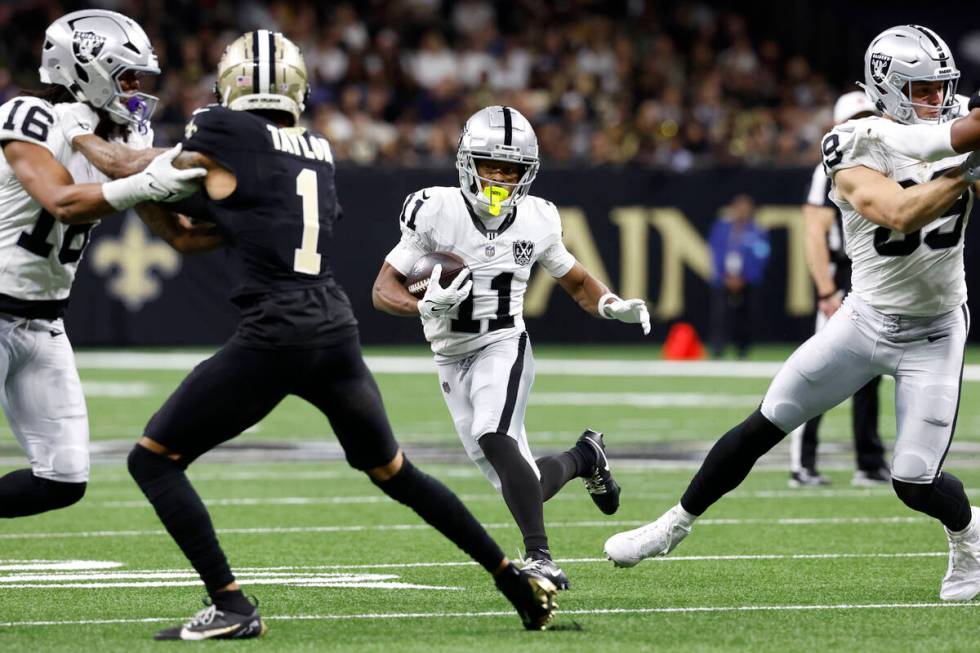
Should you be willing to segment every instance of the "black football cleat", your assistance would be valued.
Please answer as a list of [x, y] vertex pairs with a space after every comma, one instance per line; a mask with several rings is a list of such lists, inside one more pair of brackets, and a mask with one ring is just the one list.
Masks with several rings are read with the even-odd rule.
[[219, 610], [205, 599], [207, 607], [201, 610], [186, 624], [162, 630], [154, 635], [154, 640], [180, 640], [237, 639], [257, 638], [265, 634], [267, 629], [258, 612], [257, 606], [249, 615]]
[[566, 574], [553, 560], [546, 558], [528, 557], [522, 561], [514, 562], [523, 571], [532, 575], [544, 578], [551, 582], [558, 590], [566, 590], [570, 588], [570, 583]]
[[621, 488], [613, 478], [606, 455], [602, 433], [587, 428], [578, 440], [576, 444], [585, 444], [595, 450], [597, 462], [596, 466], [591, 474], [583, 478], [587, 490], [596, 506], [606, 515], [616, 514], [620, 504]]
[[548, 579], [518, 569], [512, 564], [495, 577], [496, 586], [515, 608], [526, 630], [545, 630], [553, 618], [558, 606], [555, 600], [557, 589]]

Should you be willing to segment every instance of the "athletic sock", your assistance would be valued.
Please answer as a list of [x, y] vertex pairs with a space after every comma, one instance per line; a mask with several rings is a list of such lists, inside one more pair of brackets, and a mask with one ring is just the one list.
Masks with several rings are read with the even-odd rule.
[[681, 505], [690, 514], [698, 516], [725, 494], [739, 485], [748, 474], [756, 461], [787, 435], [771, 422], [757, 409], [754, 413], [719, 439], [710, 451], [681, 499]]
[[544, 527], [543, 506], [544, 497], [541, 483], [528, 463], [521, 454], [517, 441], [506, 434], [496, 433], [488, 433], [479, 438], [479, 444], [489, 462], [500, 479], [502, 495], [523, 536], [525, 550], [548, 550], [548, 541]]
[[136, 444], [129, 456], [128, 465], [130, 473], [154, 508], [163, 525], [199, 574], [208, 591], [212, 594], [234, 582], [234, 577], [219, 544], [207, 510], [187, 478], [183, 466], [178, 462]]
[[944, 471], [930, 484], [913, 484], [893, 479], [892, 483], [897, 495], [908, 507], [937, 519], [951, 532], [960, 532], [968, 527], [972, 518], [972, 510], [962, 482], [956, 476]]
[[408, 459], [404, 457], [402, 466], [395, 475], [383, 482], [372, 478], [372, 482], [390, 497], [414, 510], [420, 517], [446, 537], [491, 573], [497, 570], [505, 556], [500, 548], [455, 494], [439, 481], [416, 468]]
[[248, 615], [256, 608], [246, 597], [241, 589], [236, 590], [218, 591], [210, 594], [212, 601], [218, 610]]

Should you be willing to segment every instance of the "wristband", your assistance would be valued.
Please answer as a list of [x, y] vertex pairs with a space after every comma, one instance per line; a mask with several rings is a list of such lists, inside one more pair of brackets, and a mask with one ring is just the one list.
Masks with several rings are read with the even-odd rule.
[[607, 315], [604, 309], [605, 307], [604, 305], [607, 299], [612, 298], [615, 300], [622, 300], [615, 293], [609, 292], [605, 292], [599, 299], [597, 303], [597, 311], [598, 315], [606, 319], [613, 319], [611, 316]]
[[115, 211], [122, 211], [132, 207], [146, 200], [148, 196], [143, 182], [144, 173], [138, 174], [103, 183], [101, 188], [105, 200]]
[[817, 295], [819, 300], [824, 300], [829, 299], [836, 295], [839, 291], [839, 289], [834, 289], [834, 290], [826, 294], [821, 295]]

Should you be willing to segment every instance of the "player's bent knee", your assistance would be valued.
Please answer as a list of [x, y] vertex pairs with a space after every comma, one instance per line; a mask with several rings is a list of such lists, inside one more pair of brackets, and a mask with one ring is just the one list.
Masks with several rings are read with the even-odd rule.
[[806, 422], [801, 405], [789, 399], [780, 399], [771, 401], [765, 400], [760, 409], [761, 415], [786, 434]]
[[907, 484], [926, 484], [932, 482], [933, 477], [930, 473], [930, 466], [927, 460], [916, 452], [901, 452], [895, 455], [892, 466], [892, 477], [898, 481]]
[[69, 484], [83, 484], [88, 481], [89, 467], [89, 454], [87, 448], [81, 447], [62, 447], [55, 451], [51, 459], [50, 465], [53, 473], [51, 479]]
[[393, 459], [384, 465], [368, 469], [365, 471], [374, 482], [384, 482], [389, 480], [400, 472], [403, 467], [407, 462], [402, 451], [400, 449]]
[[130, 452], [127, 458], [127, 467], [131, 476], [146, 493], [147, 486], [157, 479], [175, 473], [181, 473], [185, 470], [185, 466], [168, 456], [153, 452], [140, 444], [136, 444]]
[[931, 495], [933, 491], [933, 484], [932, 479], [921, 483], [915, 483], [903, 481], [893, 478], [892, 482], [894, 490], [899, 499], [901, 499], [905, 505], [914, 510], [923, 511], [928, 507]]

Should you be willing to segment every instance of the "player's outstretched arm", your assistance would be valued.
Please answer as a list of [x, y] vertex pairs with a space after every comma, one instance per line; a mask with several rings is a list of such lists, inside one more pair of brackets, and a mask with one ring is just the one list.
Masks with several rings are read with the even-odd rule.
[[593, 315], [628, 323], [637, 323], [641, 325], [644, 335], [650, 332], [650, 320], [649, 313], [644, 301], [640, 299], [623, 300], [610, 291], [606, 286], [587, 271], [581, 263], [576, 262], [565, 275], [557, 279], [559, 284], [579, 305], [585, 311]]
[[135, 208], [138, 215], [154, 234], [163, 239], [176, 250], [185, 254], [197, 253], [216, 250], [224, 246], [224, 240], [214, 224], [193, 223], [184, 216], [168, 210], [161, 205], [150, 203], [142, 203]]
[[386, 261], [381, 268], [372, 288], [372, 301], [375, 308], [380, 311], [394, 315], [405, 316], [418, 316], [420, 313], [417, 299], [408, 292], [404, 285], [404, 275]]
[[23, 141], [7, 141], [3, 147], [3, 154], [18, 180], [31, 197], [58, 221], [68, 224], [91, 222], [115, 211], [105, 198], [100, 183], [76, 184], [67, 169], [44, 147]]
[[968, 187], [970, 181], [961, 168], [957, 168], [931, 181], [905, 188], [879, 172], [863, 166], [857, 166], [838, 171], [834, 178], [838, 193], [864, 217], [872, 222], [906, 234], [914, 232], [947, 213], [952, 205]]
[[81, 153], [101, 172], [111, 179], [117, 179], [135, 174], [145, 169], [154, 158], [166, 150], [159, 148], [150, 148], [142, 150], [138, 150], [119, 143], [109, 142], [93, 134], [76, 136], [72, 142], [74, 150]]
[[120, 143], [106, 141], [94, 133], [101, 117], [92, 107], [82, 102], [58, 104], [56, 108], [59, 118], [58, 123], [66, 140], [75, 150], [81, 153], [99, 170], [111, 179], [116, 179], [136, 174], [146, 168], [152, 160], [165, 150], [151, 148], [153, 135], [151, 130], [141, 136], [137, 134], [131, 134], [138, 141], [143, 141], [146, 147], [142, 149], [136, 149]]

